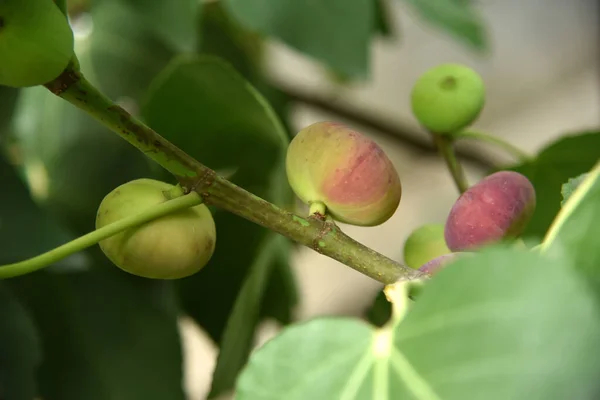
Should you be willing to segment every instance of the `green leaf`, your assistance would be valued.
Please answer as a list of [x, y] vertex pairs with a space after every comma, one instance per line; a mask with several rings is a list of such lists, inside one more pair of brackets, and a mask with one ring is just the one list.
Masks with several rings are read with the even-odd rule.
[[584, 179], [566, 202], [550, 229], [541, 247], [543, 252], [547, 252], [550, 256], [563, 257], [571, 261], [575, 268], [585, 274], [595, 287], [598, 295], [600, 295], [600, 249], [598, 245], [600, 236], [600, 162], [598, 162], [592, 171], [586, 174]]
[[387, 299], [383, 291], [379, 291], [374, 299], [372, 305], [368, 308], [365, 316], [370, 323], [376, 326], [380, 327], [387, 323], [390, 318], [392, 314], [392, 305]]
[[226, 60], [239, 73], [261, 92], [282, 121], [287, 131], [290, 130], [289, 121], [290, 115], [290, 109], [292, 102], [288, 95], [271, 85], [266, 77], [263, 64], [264, 48], [264, 38], [260, 35], [253, 32], [241, 26], [224, 8], [222, 2], [209, 2], [204, 5], [199, 28], [200, 41], [199, 52], [204, 54], [213, 55]]
[[374, 24], [375, 32], [383, 36], [392, 36], [395, 34], [394, 29], [394, 24], [392, 16], [390, 15], [389, 6], [390, 8], [389, 0], [374, 0], [374, 10], [375, 22]]
[[[213, 169], [232, 169], [236, 171], [231, 180], [256, 195], [280, 205], [287, 205], [292, 192], [285, 178], [284, 161], [288, 138], [274, 112], [256, 90], [226, 63], [214, 57], [207, 56], [193, 57], [182, 56], [172, 62], [156, 79], [151, 86], [143, 111], [145, 118], [152, 127], [189, 154]], [[215, 341], [220, 341], [227, 320], [248, 270], [259, 253], [258, 248], [269, 231], [255, 224], [229, 213], [217, 211], [215, 217], [218, 244], [215, 253], [206, 268], [199, 274], [179, 281], [178, 284], [185, 309], [206, 331]], [[289, 309], [293, 295], [286, 294], [286, 298], [272, 299], [280, 301]], [[285, 278], [285, 274], [274, 275], [272, 279]], [[272, 287], [280, 281], [271, 281], [268, 287]], [[282, 293], [270, 289], [269, 293]], [[209, 303], [215, 305], [208, 308]]]
[[472, 8], [470, 2], [462, 0], [403, 0], [416, 10], [421, 18], [432, 25], [448, 33], [462, 42], [467, 44], [472, 48], [481, 52], [487, 50], [488, 46], [488, 40], [484, 26], [480, 17]]
[[260, 307], [262, 317], [271, 317], [285, 325], [291, 323], [294, 317], [293, 312], [293, 308], [298, 304], [299, 298], [298, 290], [295, 276], [290, 265], [290, 259], [291, 255], [288, 246], [284, 246], [279, 249], [276, 259], [274, 267], [264, 294], [262, 303]]
[[254, 344], [254, 336], [260, 317], [261, 306], [267, 286], [269, 277], [273, 274], [278, 258], [288, 259], [290, 243], [285, 238], [274, 233], [270, 233], [265, 238], [240, 290], [228, 320], [224, 335], [220, 344], [220, 350], [213, 376], [212, 386], [209, 398], [214, 398], [233, 388], [237, 377], [240, 371], [245, 364]]
[[231, 14], [249, 28], [280, 40], [289, 46], [345, 74], [362, 79], [368, 77], [369, 67], [369, 47], [375, 20], [375, 6], [372, 1], [356, 0], [333, 0], [311, 1], [283, 0], [225, 0]]
[[0, 145], [3, 145], [4, 136], [12, 118], [17, 99], [19, 93], [19, 89], [4, 86], [0, 86]]
[[553, 400], [594, 398], [600, 388], [597, 376], [600, 359], [592, 356], [600, 344], [600, 322], [597, 305], [590, 290], [568, 264], [550, 260], [534, 253], [489, 249], [470, 257], [459, 260], [449, 268], [442, 270], [428, 282], [403, 320], [382, 329], [376, 329], [360, 321], [344, 318], [321, 318], [289, 327], [254, 353], [238, 381], [237, 400], [252, 400], [279, 398], [293, 399], [456, 399], [517, 400], [536, 399]]
[[7, 400], [27, 400], [35, 398], [38, 392], [36, 380], [36, 373], [41, 360], [41, 348], [35, 327], [28, 313], [5, 284], [0, 281], [0, 398]]
[[212, 55], [225, 60], [240, 74], [250, 81], [254, 80], [259, 74], [260, 64], [264, 51], [264, 41], [262, 37], [240, 25], [226, 10], [222, 2], [209, 2], [204, 5], [198, 29], [199, 37], [199, 52], [208, 55]]
[[[116, 101], [122, 101], [133, 108], [133, 115], [138, 107], [137, 102], [146, 91], [149, 83], [167, 64], [175, 53], [170, 47], [155, 34], [155, 30], [171, 30], [171, 22], [152, 24], [145, 20], [146, 15], [142, 15], [123, 1], [104, 0], [98, 4], [93, 4], [91, 11], [93, 26], [91, 37], [81, 44], [82, 49], [77, 52], [82, 69], [88, 80], [99, 87], [105, 95]], [[173, 2], [129, 0], [137, 8], [146, 7], [149, 13], [156, 14], [162, 9], [170, 8]], [[181, 28], [186, 30], [187, 19], [192, 17], [191, 13], [182, 21]], [[171, 31], [174, 36], [181, 34], [176, 31]], [[181, 12], [173, 7], [174, 14]], [[171, 21], [172, 15], [166, 17]], [[189, 46], [185, 42], [181, 45]]]
[[118, 3], [127, 4], [131, 9], [155, 34], [172, 48], [179, 52], [191, 52], [195, 46], [196, 32], [196, 22], [198, 13], [202, 2], [195, 0], [174, 0], [166, 1], [162, 0], [149, 2], [145, 0], [118, 0]]
[[61, 219], [71, 229], [76, 233], [87, 233], [95, 228], [94, 224], [97, 208], [104, 196], [117, 186], [130, 180], [142, 177], [150, 177], [150, 163], [146, 156], [88, 115], [41, 87], [22, 89], [17, 108], [13, 128], [13, 136], [15, 147], [21, 158], [19, 166], [25, 173], [28, 183], [35, 198], [42, 206], [47, 207]]
[[98, 254], [99, 262], [94, 270], [88, 272], [67, 274], [52, 274], [42, 271], [7, 281], [21, 300], [31, 312], [42, 338], [44, 360], [39, 372], [40, 396], [46, 399], [75, 400], [131, 400], [135, 399], [154, 400], [184, 400], [182, 361], [174, 293], [170, 282], [143, 279], [131, 276], [117, 269]]
[[584, 173], [574, 178], [570, 178], [566, 183], [561, 186], [561, 194], [562, 196], [561, 207], [564, 205], [573, 193], [588, 175], [588, 173]]
[[67, 242], [74, 237], [52, 216], [39, 207], [32, 199], [29, 191], [17, 173], [14, 167], [7, 162], [4, 157], [0, 155], [0, 175], [2, 179], [2, 194], [0, 198], [0, 240], [2, 247], [0, 254], [0, 265], [17, 262], [35, 256]]
[[568, 179], [589, 171], [600, 158], [600, 132], [591, 132], [563, 137], [552, 143], [540, 151], [536, 158], [530, 162], [509, 168], [521, 173], [528, 177], [535, 187], [537, 200], [536, 209], [531, 221], [524, 233], [525, 238], [529, 236], [540, 238], [544, 237], [552, 222], [560, 210], [561, 204], [561, 187]]
[[256, 91], [230, 66], [217, 58], [208, 56], [181, 56], [172, 61], [156, 78], [150, 87], [148, 97], [142, 109], [145, 119], [152, 127], [189, 154], [213, 169], [223, 169], [238, 168], [238, 174], [246, 176], [256, 174], [256, 180], [265, 182], [264, 174], [272, 168], [287, 143], [287, 136], [272, 111]]

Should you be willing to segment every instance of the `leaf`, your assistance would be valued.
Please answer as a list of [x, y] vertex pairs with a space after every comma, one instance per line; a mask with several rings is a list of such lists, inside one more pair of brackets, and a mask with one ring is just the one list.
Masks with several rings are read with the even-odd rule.
[[[144, 7], [154, 16], [158, 16], [158, 10], [172, 8], [172, 13], [180, 13], [179, 7], [172, 7], [172, 2], [158, 1], [150, 2], [138, 0], [119, 1], [111, 0], [104, 0], [97, 4], [94, 2], [91, 11], [93, 30], [91, 36], [77, 53], [82, 64], [81, 68], [88, 80], [100, 88], [102, 92], [115, 101], [122, 101], [136, 114], [138, 102], [147, 89], [149, 83], [167, 64], [176, 53], [154, 33], [156, 29], [163, 31], [169, 30], [175, 37], [182, 33], [171, 30], [172, 16], [170, 12], [163, 14], [171, 22], [154, 24], [145, 19], [149, 15], [137, 13], [136, 9]], [[181, 22], [180, 29], [187, 30], [187, 20], [194, 15], [190, 14]], [[176, 0], [178, 4], [189, 0]], [[186, 42], [180, 46], [189, 46]]]
[[533, 161], [508, 168], [526, 175], [535, 187], [537, 200], [536, 209], [532, 218], [524, 234], [525, 238], [529, 236], [540, 238], [544, 237], [551, 224], [561, 207], [561, 185], [570, 178], [589, 171], [600, 158], [600, 132], [591, 132], [575, 135], [571, 135], [563, 137], [542, 149]]
[[20, 157], [19, 167], [24, 171], [29, 186], [37, 202], [50, 210], [75, 233], [86, 233], [94, 229], [96, 210], [104, 196], [117, 186], [130, 180], [142, 177], [151, 177], [150, 164], [146, 156], [88, 115], [41, 87], [22, 89], [15, 115], [15, 121], [12, 132], [16, 150]]
[[[143, 114], [149, 125], [192, 156], [214, 169], [232, 169], [236, 171], [231, 180], [252, 193], [279, 205], [287, 204], [292, 193], [285, 179], [284, 161], [288, 138], [275, 114], [259, 93], [226, 63], [214, 57], [206, 56], [192, 57], [182, 56], [173, 61], [153, 82], [143, 109]], [[217, 211], [214, 216], [217, 229], [217, 244], [215, 253], [207, 266], [200, 274], [179, 281], [178, 285], [185, 310], [198, 322], [215, 341], [220, 341], [228, 317], [250, 266], [258, 255], [258, 247], [269, 231], [257, 225], [230, 213]], [[288, 301], [295, 298], [288, 293], [285, 298], [277, 298], [289, 309]], [[216, 305], [210, 308], [205, 307], [210, 303]], [[271, 281], [269, 287], [273, 286], [277, 281]]]
[[103, 400], [107, 399], [122, 400], [185, 400], [182, 384], [182, 361], [174, 293], [170, 282], [144, 279], [132, 276], [120, 271], [99, 254], [94, 270], [88, 272], [54, 275], [41, 271], [7, 281], [32, 314], [41, 336], [45, 358], [39, 372], [41, 397], [50, 400]]
[[247, 361], [248, 356], [253, 348], [254, 336], [259, 320], [261, 308], [269, 278], [273, 273], [276, 266], [277, 258], [282, 255], [287, 258], [289, 251], [289, 242], [285, 238], [274, 233], [270, 233], [265, 238], [242, 286], [226, 325], [225, 332], [220, 344], [220, 350], [213, 376], [212, 387], [208, 398], [214, 398], [233, 388], [238, 374]]
[[578, 271], [582, 271], [595, 287], [597, 294], [600, 295], [600, 249], [598, 245], [600, 236], [600, 160], [591, 172], [584, 174], [585, 178], [569, 198], [553, 223], [541, 247], [542, 251], [547, 253], [551, 256], [570, 260]]
[[286, 131], [290, 131], [289, 121], [290, 115], [290, 109], [292, 102], [289, 96], [269, 83], [263, 67], [264, 49], [264, 38], [257, 34], [241, 26], [224, 8], [222, 2], [209, 2], [204, 5], [199, 27], [200, 40], [199, 51], [203, 54], [212, 55], [226, 60], [231, 66], [254, 86], [267, 100], [282, 121]]
[[2, 281], [0, 283], [0, 397], [4, 400], [26, 400], [33, 399], [37, 394], [36, 372], [41, 360], [41, 351], [36, 329], [28, 313]]
[[196, 33], [196, 21], [200, 7], [203, 3], [196, 0], [183, 0], [157, 1], [149, 2], [145, 0], [131, 0], [121, 1], [118, 2], [128, 5], [136, 15], [141, 18], [148, 27], [160, 38], [176, 51], [181, 52], [188, 52], [192, 51], [195, 45]]
[[368, 77], [369, 67], [369, 46], [375, 20], [375, 6], [372, 1], [354, 0], [299, 1], [295, 0], [226, 0], [226, 5], [233, 16], [250, 29], [278, 39], [295, 49], [326, 64], [341, 73], [362, 79]]
[[262, 317], [271, 317], [285, 325], [291, 323], [293, 319], [293, 308], [298, 304], [299, 298], [298, 290], [296, 282], [296, 277], [291, 269], [290, 260], [291, 256], [289, 246], [284, 246], [279, 249], [268, 284], [266, 288], [260, 308]]
[[[152, 83], [142, 111], [145, 118], [152, 127], [189, 154], [213, 169], [239, 168], [240, 173], [247, 177], [252, 174], [264, 173], [272, 168], [281, 152], [287, 143], [287, 137], [280, 124], [258, 93], [234, 70], [226, 63], [214, 57], [206, 56], [180, 56], [167, 66]], [[265, 181], [265, 176], [257, 176], [258, 180]]]
[[379, 291], [374, 299], [373, 303], [368, 309], [365, 316], [370, 323], [378, 327], [380, 327], [387, 323], [390, 318], [392, 314], [392, 305], [387, 299], [383, 291]]
[[6, 129], [9, 127], [13, 114], [19, 92], [19, 89], [4, 86], [0, 86], [0, 145], [4, 145], [3, 141]]
[[2, 187], [2, 194], [0, 198], [0, 240], [2, 247], [0, 254], [0, 265], [21, 261], [39, 254], [70, 241], [73, 237], [58, 221], [39, 207], [31, 198], [28, 190], [12, 165], [7, 162], [4, 157], [0, 155], [0, 172]]
[[375, 13], [374, 11], [375, 21], [374, 26], [375, 32], [383, 36], [393, 36], [395, 32], [394, 31], [394, 22], [389, 10], [390, 5], [387, 0], [374, 0]]
[[403, 320], [381, 330], [359, 321], [345, 318], [321, 318], [289, 327], [254, 353], [238, 381], [237, 400], [280, 399], [419, 399], [554, 400], [595, 398], [600, 388], [596, 372], [600, 362], [593, 354], [600, 344], [600, 323], [597, 306], [590, 291], [568, 264], [552, 261], [537, 254], [512, 250], [489, 249], [460, 260], [449, 268], [442, 270], [428, 282]]
[[262, 37], [240, 25], [224, 8], [222, 2], [209, 2], [204, 5], [201, 19], [198, 28], [200, 38], [198, 48], [201, 53], [207, 55], [212, 55], [227, 61], [238, 73], [251, 82], [259, 76], [260, 64], [264, 51], [264, 41]]
[[584, 173], [574, 178], [570, 178], [566, 183], [562, 185], [561, 190], [561, 194], [563, 199], [561, 202], [561, 207], [564, 205], [573, 193], [588, 175], [588, 173]]
[[449, 34], [467, 44], [472, 48], [480, 52], [485, 51], [488, 47], [488, 40], [483, 23], [480, 17], [472, 8], [470, 2], [462, 0], [403, 0], [407, 3], [412, 6], [425, 21]]

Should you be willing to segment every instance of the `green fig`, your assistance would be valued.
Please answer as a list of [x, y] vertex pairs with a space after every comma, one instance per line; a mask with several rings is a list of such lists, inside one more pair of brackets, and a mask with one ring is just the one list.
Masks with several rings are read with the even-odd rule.
[[[211, 258], [215, 248], [216, 230], [213, 218], [209, 210], [203, 203], [193, 207], [169, 214], [136, 227], [133, 227], [100, 242], [100, 246], [105, 255], [117, 266], [126, 272], [143, 277], [158, 279], [177, 279], [191, 275], [201, 270]], [[101, 203], [97, 213], [96, 224], [97, 229], [119, 220], [137, 213], [168, 200], [167, 193], [174, 187], [170, 184], [150, 179], [139, 179], [121, 185], [108, 194]]]
[[444, 224], [427, 224], [418, 228], [411, 233], [405, 242], [404, 247], [404, 257], [406, 265], [412, 268], [417, 269], [426, 263], [440, 256], [451, 253], [446, 244], [444, 236]]
[[411, 93], [412, 112], [422, 126], [434, 133], [441, 134], [451, 134], [459, 131], [473, 123], [479, 115], [485, 103], [485, 87], [482, 78], [474, 71], [466, 66], [455, 64], [443, 64], [426, 71], [416, 82]]
[[303, 129], [295, 136], [288, 148], [286, 162], [286, 169], [289, 182], [296, 195], [306, 204], [318, 202], [325, 205], [327, 213], [340, 222], [361, 226], [374, 226], [383, 223], [393, 215], [399, 204], [401, 196], [401, 185], [399, 177], [393, 165], [384, 152], [375, 142], [342, 124], [331, 122], [317, 122]]
[[74, 40], [73, 33], [65, 16], [51, 0], [1, 0], [0, 5], [0, 85], [15, 87], [24, 87], [44, 84], [58, 77], [66, 68], [74, 53]]

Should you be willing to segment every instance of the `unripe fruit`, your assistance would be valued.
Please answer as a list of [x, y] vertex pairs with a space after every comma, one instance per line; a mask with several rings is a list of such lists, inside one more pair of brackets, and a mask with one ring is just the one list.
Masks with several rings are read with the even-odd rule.
[[427, 262], [437, 257], [451, 252], [446, 245], [444, 235], [444, 225], [440, 224], [428, 224], [420, 227], [413, 231], [405, 242], [404, 249], [404, 257], [406, 265], [412, 268], [417, 269]]
[[536, 195], [534, 187], [526, 177], [516, 172], [508, 171], [501, 171], [488, 176], [470, 188], [460, 196], [452, 208], [448, 217], [445, 228], [445, 237], [447, 245], [452, 251], [461, 251], [478, 248], [488, 244], [498, 242], [506, 238], [516, 238], [523, 232], [530, 220], [535, 210], [536, 204]]
[[330, 122], [318, 122], [303, 129], [294, 137], [287, 151], [286, 169], [289, 182], [296, 195], [305, 203], [322, 202], [331, 216], [339, 221], [360, 226], [373, 226], [383, 223], [393, 215], [399, 204], [401, 196], [401, 185], [399, 177], [393, 165], [381, 148], [370, 139], [342, 124]]
[[460, 256], [464, 255], [469, 253], [462, 253], [451, 253], [442, 255], [435, 258], [422, 265], [419, 269], [419, 271], [425, 273], [429, 275], [433, 275], [434, 274], [450, 263], [454, 261]]
[[426, 71], [416, 82], [411, 93], [411, 103], [413, 113], [421, 125], [432, 132], [440, 134], [449, 134], [459, 131], [473, 123], [479, 115], [485, 103], [485, 87], [482, 79], [476, 72], [466, 66], [455, 64], [443, 64]]
[[16, 87], [34, 86], [47, 83], [60, 75], [66, 67], [73, 55], [74, 40], [72, 31], [66, 18], [52, 0], [2, 0], [0, 4], [0, 85]]
[[[131, 228], [100, 242], [100, 246], [105, 255], [116, 265], [123, 270], [132, 274], [148, 278], [163, 279], [178, 279], [194, 274], [207, 264], [215, 249], [216, 233], [214, 221], [208, 208], [202, 204], [172, 213], [136, 227]], [[139, 179], [124, 184], [116, 188], [103, 199], [97, 213], [96, 224], [97, 229], [126, 217], [134, 215], [168, 200], [166, 193], [174, 187], [168, 183], [147, 179]]]

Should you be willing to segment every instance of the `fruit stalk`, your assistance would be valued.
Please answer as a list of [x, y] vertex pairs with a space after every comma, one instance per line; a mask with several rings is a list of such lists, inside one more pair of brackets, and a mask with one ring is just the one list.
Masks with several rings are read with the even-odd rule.
[[463, 131], [455, 134], [454, 136], [457, 140], [461, 138], [478, 140], [483, 142], [487, 142], [491, 144], [495, 145], [503, 149], [507, 152], [514, 156], [516, 159], [522, 163], [526, 163], [531, 161], [532, 157], [528, 154], [519, 148], [508, 142], [498, 137], [492, 136], [484, 133], [471, 131]]
[[200, 163], [127, 112], [101, 93], [78, 71], [69, 66], [57, 79], [45, 85], [51, 92], [81, 109], [102, 123], [174, 175], [186, 191], [195, 191], [202, 197], [205, 203], [216, 206], [278, 233], [348, 266], [384, 284], [389, 284], [401, 280], [409, 280], [421, 277], [421, 273], [392, 260], [357, 242], [345, 234], [331, 221], [324, 221], [314, 218], [303, 218], [284, 210], [217, 175], [214, 171]]
[[202, 198], [195, 193], [190, 194], [175, 198], [153, 207], [138, 214], [120, 220], [93, 231], [72, 241], [51, 250], [43, 254], [21, 262], [0, 266], [0, 279], [9, 278], [27, 274], [35, 271], [55, 263], [73, 254], [95, 245], [99, 242], [123, 231], [177, 211], [195, 206], [202, 203]]
[[433, 140], [437, 147], [439, 152], [444, 159], [457, 188], [461, 194], [465, 192], [468, 189], [469, 185], [462, 167], [455, 154], [453, 144], [453, 138], [450, 136], [431, 133]]

